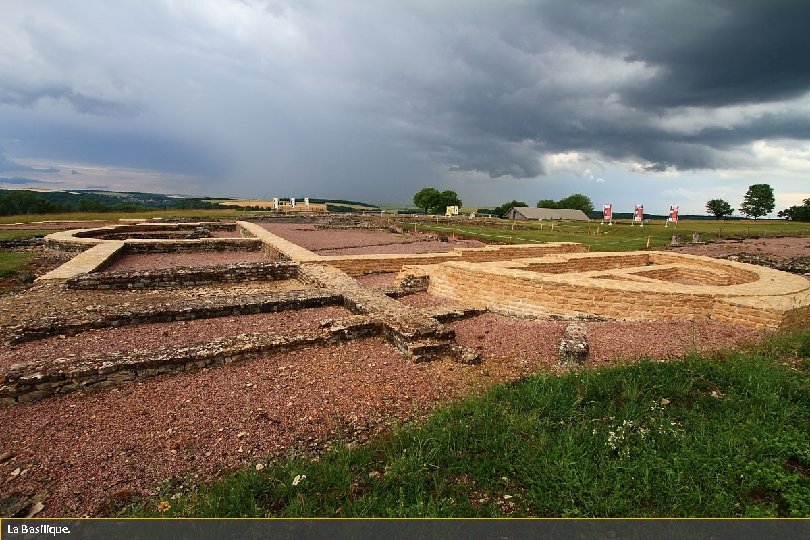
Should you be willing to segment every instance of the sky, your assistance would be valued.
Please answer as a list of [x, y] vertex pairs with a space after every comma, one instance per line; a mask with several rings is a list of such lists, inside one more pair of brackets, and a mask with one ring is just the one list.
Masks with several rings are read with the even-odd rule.
[[539, 199], [558, 199], [576, 192], [588, 195], [597, 207], [610, 202], [619, 213], [643, 203], [647, 212], [664, 214], [674, 204], [684, 213], [704, 214], [707, 200], [721, 197], [737, 208], [751, 184], [768, 183], [775, 189], [777, 212], [810, 196], [810, 3], [805, 0], [491, 0], [264, 1], [254, 0], [2, 0], [0, 10], [0, 188], [99, 189], [258, 198], [302, 196], [359, 200], [381, 204], [410, 204], [414, 193], [424, 186], [455, 190], [465, 205], [497, 205], [516, 198], [533, 206]]

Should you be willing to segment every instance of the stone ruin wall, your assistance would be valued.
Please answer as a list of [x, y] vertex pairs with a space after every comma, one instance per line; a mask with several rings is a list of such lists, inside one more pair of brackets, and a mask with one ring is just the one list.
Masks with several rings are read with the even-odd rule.
[[[324, 305], [344, 305], [356, 314], [341, 320], [324, 322], [320, 330], [285, 334], [254, 334], [223, 338], [202, 345], [62, 360], [51, 366], [28, 365], [12, 369], [0, 383], [0, 404], [21, 403], [78, 390], [91, 390], [166, 373], [189, 371], [289, 349], [383, 334], [414, 362], [448, 354], [463, 362], [478, 360], [455, 344], [452, 331], [438, 322], [440, 317], [393, 302], [384, 292], [362, 287], [348, 276], [401, 270], [399, 292], [418, 288], [474, 307], [520, 316], [606, 317], [620, 320], [709, 318], [770, 328], [786, 328], [810, 325], [810, 291], [794, 297], [790, 307], [782, 299], [763, 301], [758, 298], [725, 299], [713, 293], [672, 293], [672, 286], [691, 281], [713, 287], [755, 284], [762, 274], [731, 262], [719, 272], [706, 265], [685, 264], [679, 256], [648, 252], [601, 257], [586, 256], [587, 246], [571, 243], [464, 248], [441, 254], [396, 255], [320, 256], [290, 243], [248, 222], [221, 227], [234, 230], [242, 238], [164, 239], [130, 239], [116, 242], [120, 247], [109, 250], [112, 257], [122, 254], [177, 251], [262, 250], [276, 263], [246, 263], [210, 268], [183, 269], [179, 268], [134, 272], [84, 273], [63, 281], [66, 287], [80, 289], [145, 289], [273, 279], [301, 279], [327, 289], [279, 293], [271, 299], [219, 299], [215, 305], [155, 306], [139, 311], [111, 306], [102, 312], [78, 314], [82, 320], [55, 320], [17, 330], [19, 341], [93, 328], [294, 309]], [[381, 219], [340, 218], [323, 222], [323, 227], [378, 226]], [[58, 237], [47, 240], [73, 249], [97, 245], [104, 240], [76, 235], [70, 240]], [[587, 339], [570, 328], [571, 356], [587, 354]], [[290, 216], [284, 221], [312, 223], [311, 216]], [[571, 274], [586, 274], [582, 281], [562, 279]], [[151, 226], [133, 228], [132, 233], [151, 232]], [[551, 282], [543, 278], [556, 275], [564, 281]], [[186, 229], [200, 224], [188, 223]]]
[[810, 324], [810, 284], [803, 278], [768, 269], [692, 256], [640, 252], [627, 255], [566, 255], [492, 263], [476, 264], [461, 262], [404, 267], [398, 281], [427, 279], [430, 293], [509, 315], [527, 317], [561, 316], [566, 317], [601, 317], [618, 320], [690, 320], [709, 319], [770, 329], [798, 328]]
[[295, 279], [298, 273], [298, 265], [290, 262], [268, 262], [266, 263], [239, 263], [198, 268], [168, 268], [143, 271], [121, 272], [96, 272], [81, 274], [65, 281], [64, 286], [70, 289], [95, 290], [132, 290], [199, 286], [220, 283], [238, 283], [260, 281]]

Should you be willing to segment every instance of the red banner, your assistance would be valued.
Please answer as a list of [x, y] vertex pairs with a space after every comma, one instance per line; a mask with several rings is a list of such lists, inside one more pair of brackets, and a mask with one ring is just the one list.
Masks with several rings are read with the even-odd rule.
[[643, 209], [643, 205], [635, 205], [634, 221], [643, 221], [643, 217], [644, 213]]
[[677, 222], [678, 218], [679, 206], [670, 206], [669, 217], [669, 221], [672, 222]]
[[612, 219], [612, 204], [606, 204], [604, 205], [603, 206], [603, 220], [607, 221], [611, 221]]

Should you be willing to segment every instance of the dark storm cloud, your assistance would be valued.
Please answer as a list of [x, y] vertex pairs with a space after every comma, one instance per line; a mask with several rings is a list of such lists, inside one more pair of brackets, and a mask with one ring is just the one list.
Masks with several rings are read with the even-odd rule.
[[10, 160], [5, 156], [3, 151], [0, 147], [0, 171], [33, 171], [45, 173], [56, 173], [60, 172], [60, 169], [52, 167], [39, 168], [26, 165]]
[[[535, 176], [542, 173], [542, 166], [532, 163], [530, 147], [541, 153], [573, 151], [593, 152], [612, 159], [637, 159], [648, 162], [648, 170], [714, 168], [726, 165], [715, 151], [765, 138], [810, 138], [810, 118], [804, 114], [769, 114], [717, 126], [706, 125], [685, 134], [658, 124], [661, 115], [701, 115], [692, 109], [744, 106], [803, 96], [810, 88], [810, 32], [805, 31], [810, 15], [810, 2], [788, 1], [765, 2], [755, 1], [686, 2], [679, 0], [658, 2], [543, 2], [516, 18], [493, 19], [475, 30], [451, 33], [446, 37], [454, 54], [447, 64], [460, 77], [437, 99], [430, 100], [432, 116], [449, 119], [442, 143], [450, 149], [443, 154], [454, 158], [456, 168], [482, 170], [491, 175]], [[625, 77], [610, 77], [611, 69], [638, 66]], [[577, 82], [566, 81], [567, 72], [580, 72]], [[590, 67], [576, 64], [591, 59]]]
[[719, 106], [741, 103], [754, 103], [796, 97], [806, 93], [810, 87], [810, 35], [806, 23], [810, 18], [810, 2], [799, 0], [717, 0], [710, 2], [691, 0], [666, 0], [658, 2], [632, 1], [618, 3], [597, 1], [543, 3], [539, 15], [561, 35], [584, 48], [608, 53], [623, 52], [628, 61], [641, 61], [659, 71], [648, 82], [623, 89], [622, 96], [629, 105], [640, 107]]
[[141, 168], [203, 177], [204, 188], [226, 193], [266, 196], [295, 184], [310, 192], [384, 200], [394, 192], [398, 198], [447, 173], [481, 172], [481, 178], [535, 178], [556, 173], [550, 163], [557, 154], [576, 152], [622, 168], [628, 161], [642, 171], [735, 168], [729, 155], [761, 139], [810, 140], [810, 33], [804, 29], [810, 17], [810, 2], [779, 0], [476, 1], [429, 2], [390, 0], [363, 4], [334, 0], [177, 3], [154, 0], [128, 2], [34, 3], [12, 0], [0, 23], [5, 39], [0, 54], [0, 138], [21, 139], [13, 155]]

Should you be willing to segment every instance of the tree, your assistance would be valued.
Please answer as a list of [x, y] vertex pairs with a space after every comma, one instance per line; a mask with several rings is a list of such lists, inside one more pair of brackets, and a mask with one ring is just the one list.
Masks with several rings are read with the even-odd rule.
[[441, 191], [438, 203], [434, 211], [438, 213], [444, 212], [448, 206], [462, 206], [462, 201], [458, 197], [457, 192], [450, 190], [446, 190], [442, 192]]
[[424, 187], [413, 196], [413, 203], [418, 207], [424, 209], [425, 213], [428, 213], [430, 209], [435, 208], [439, 205], [442, 194], [437, 189], [430, 187]]
[[455, 191], [447, 190], [440, 192], [435, 188], [429, 187], [424, 187], [413, 196], [413, 203], [420, 208], [424, 209], [425, 213], [433, 212], [434, 213], [444, 213], [447, 206], [461, 206], [462, 202]]
[[746, 215], [754, 217], [754, 219], [765, 215], [773, 210], [775, 206], [775, 200], [773, 190], [771, 186], [767, 184], [755, 184], [750, 186], [740, 207], [740, 211]]
[[528, 205], [522, 201], [512, 200], [501, 205], [491, 210], [487, 209], [479, 208], [479, 213], [490, 213], [499, 218], [503, 218], [510, 209], [514, 207], [527, 207]]
[[803, 200], [803, 205], [799, 206], [795, 205], [779, 212], [777, 216], [793, 221], [810, 222], [810, 198], [808, 198]]
[[706, 209], [709, 214], [714, 215], [716, 220], [718, 220], [732, 214], [734, 210], [727, 201], [720, 199], [712, 199], [706, 203]]
[[563, 209], [579, 209], [587, 215], [594, 210], [593, 204], [589, 197], [582, 194], [574, 194], [559, 200], [556, 207]]
[[557, 202], [551, 199], [542, 199], [537, 202], [537, 208], [558, 208], [557, 203]]
[[594, 208], [593, 204], [589, 197], [582, 194], [573, 194], [556, 201], [549, 199], [543, 199], [537, 202], [537, 208], [566, 209], [577, 209], [581, 210], [586, 214], [593, 212]]

